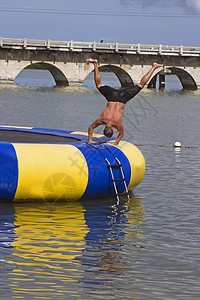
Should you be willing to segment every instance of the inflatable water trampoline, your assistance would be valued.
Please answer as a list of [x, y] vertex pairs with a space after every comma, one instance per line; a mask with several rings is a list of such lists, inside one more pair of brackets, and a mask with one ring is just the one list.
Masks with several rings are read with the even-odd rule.
[[81, 199], [111, 197], [119, 197], [126, 194], [137, 186], [142, 181], [145, 171], [145, 161], [143, 156], [139, 149], [129, 142], [121, 141], [118, 147], [114, 146], [111, 140], [101, 135], [94, 135], [94, 143], [88, 145], [88, 138], [87, 133], [75, 131], [71, 131], [24, 127], [4, 126], [0, 126], [0, 200], [13, 201], [27, 201], [47, 199], [66, 199], [70, 201], [75, 201]]

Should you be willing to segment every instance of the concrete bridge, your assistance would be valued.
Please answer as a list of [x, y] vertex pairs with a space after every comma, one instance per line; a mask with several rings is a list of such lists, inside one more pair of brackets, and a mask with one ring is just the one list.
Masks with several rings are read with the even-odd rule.
[[[98, 59], [100, 68], [103, 66], [115, 73], [119, 80], [122, 87], [127, 87], [133, 83], [137, 83], [155, 61], [164, 64], [164, 69], [158, 70], [147, 84], [147, 87], [154, 88], [158, 85], [160, 89], [165, 87], [165, 76], [172, 75], [176, 75], [182, 84], [183, 89], [190, 89], [194, 90], [200, 88], [200, 47], [171, 46], [157, 45], [128, 44], [110, 43], [86, 42], [64, 41], [39, 40], [23, 39], [16, 39], [0, 38], [0, 83], [13, 83], [18, 74], [24, 69], [37, 64], [37, 68], [47, 69], [53, 76], [57, 85], [81, 85], [93, 69], [93, 66], [87, 64], [86, 60], [90, 57]], [[158, 79], [159, 84], [156, 83]]]

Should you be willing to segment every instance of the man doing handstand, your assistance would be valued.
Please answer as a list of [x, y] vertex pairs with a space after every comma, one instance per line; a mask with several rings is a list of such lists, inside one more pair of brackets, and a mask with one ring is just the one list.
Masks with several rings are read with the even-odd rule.
[[120, 90], [115, 89], [109, 86], [102, 84], [100, 75], [98, 67], [98, 63], [96, 59], [89, 58], [91, 59], [87, 59], [88, 63], [92, 63], [94, 66], [94, 77], [95, 83], [97, 88], [100, 92], [108, 101], [107, 106], [101, 114], [99, 118], [98, 118], [90, 125], [88, 129], [89, 143], [92, 143], [93, 129], [101, 125], [106, 125], [104, 131], [104, 135], [110, 138], [113, 134], [113, 127], [118, 131], [118, 135], [114, 145], [117, 146], [122, 138], [124, 134], [124, 130], [123, 128], [122, 121], [125, 104], [137, 94], [138, 94], [148, 81], [156, 69], [164, 65], [155, 63], [154, 63], [152, 67], [142, 78], [139, 84], [130, 86], [130, 87]]

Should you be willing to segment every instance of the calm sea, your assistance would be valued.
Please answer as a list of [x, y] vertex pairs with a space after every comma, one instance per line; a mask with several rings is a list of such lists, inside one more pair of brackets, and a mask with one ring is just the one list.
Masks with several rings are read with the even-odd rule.
[[[175, 77], [167, 76], [166, 91], [142, 90], [140, 94], [126, 105], [123, 123], [126, 133], [124, 139], [136, 144], [142, 152], [146, 161], [146, 173], [142, 182], [131, 195], [131, 200], [128, 205], [125, 197], [118, 206], [115, 199], [93, 199], [75, 203], [57, 202], [18, 203], [14, 204], [0, 203], [0, 286], [1, 290], [0, 299], [136, 299], [153, 300], [200, 299], [200, 186], [200, 91], [183, 92]], [[26, 70], [18, 76], [13, 86], [0, 86], [0, 102], [1, 124], [87, 131], [88, 126], [97, 118], [107, 103], [94, 87], [92, 74], [85, 81], [83, 87], [55, 87], [53, 79], [46, 71]], [[103, 75], [103, 82], [118, 87], [117, 79], [108, 73]], [[177, 141], [182, 142], [182, 149], [176, 150], [172, 145]], [[96, 131], [101, 133], [102, 129]]]

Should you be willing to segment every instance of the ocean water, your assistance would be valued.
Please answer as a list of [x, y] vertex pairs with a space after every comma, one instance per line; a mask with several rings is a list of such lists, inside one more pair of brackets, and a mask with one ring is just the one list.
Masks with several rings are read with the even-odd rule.
[[[153, 300], [200, 299], [200, 287], [199, 283], [200, 265], [199, 251], [200, 247], [200, 212], [199, 208], [200, 156], [199, 123], [200, 91], [183, 91], [177, 79], [168, 75], [165, 91], [145, 89], [126, 105], [123, 122], [125, 130], [124, 139], [134, 143], [142, 152], [146, 161], [146, 172], [143, 181], [131, 194], [131, 200], [128, 204], [125, 196], [117, 206], [116, 199], [91, 199], [74, 203], [45, 201], [25, 203], [0, 203], [0, 275], [1, 299], [136, 299]], [[2, 125], [11, 125], [87, 131], [88, 126], [97, 118], [107, 103], [95, 88], [92, 73], [85, 81], [83, 87], [57, 87], [49, 73], [44, 71], [26, 70], [17, 77], [14, 85], [0, 86], [0, 108]], [[101, 77], [105, 83], [118, 87], [119, 83], [111, 73], [104, 73]], [[177, 140], [183, 144], [179, 150], [172, 147]], [[94, 132], [101, 133], [103, 128], [98, 129]]]

